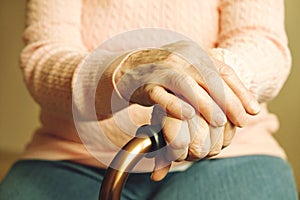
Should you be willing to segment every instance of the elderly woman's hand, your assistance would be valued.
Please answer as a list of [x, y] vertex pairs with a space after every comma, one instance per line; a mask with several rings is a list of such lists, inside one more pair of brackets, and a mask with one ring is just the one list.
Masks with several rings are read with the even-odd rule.
[[197, 161], [204, 158], [214, 156], [220, 153], [221, 149], [229, 145], [236, 131], [236, 128], [229, 120], [224, 126], [216, 127], [210, 125], [205, 121], [201, 115], [197, 114], [191, 119], [183, 121], [166, 115], [166, 114], [160, 106], [155, 106], [153, 111], [152, 124], [162, 123], [164, 136], [167, 146], [159, 151], [156, 155], [155, 166], [151, 178], [156, 181], [161, 180], [168, 172], [173, 161], [179, 162], [184, 160], [191, 161]]
[[179, 119], [189, 119], [193, 117], [195, 112], [199, 112], [210, 125], [217, 126], [222, 126], [227, 122], [227, 118], [236, 126], [242, 127], [246, 124], [247, 114], [257, 114], [259, 111], [259, 105], [254, 97], [244, 86], [232, 69], [228, 66], [217, 61], [212, 62], [206, 54], [196, 44], [189, 42], [179, 42], [157, 49], [151, 49], [141, 50], [133, 53], [123, 62], [119, 64], [121, 66], [114, 76], [115, 88], [118, 94], [130, 102], [148, 106], [157, 104], [164, 108], [169, 115]]
[[[154, 180], [159, 180], [163, 178], [169, 170], [170, 166], [173, 161], [189, 160], [193, 161], [219, 154], [223, 147], [229, 145], [234, 135], [236, 126], [241, 127], [245, 125], [249, 114], [254, 115], [259, 112], [259, 105], [254, 96], [246, 89], [233, 70], [227, 65], [216, 60], [212, 60], [207, 56], [203, 54], [198, 46], [190, 42], [180, 42], [157, 49], [148, 49], [135, 52], [128, 57], [125, 62], [121, 63], [119, 70], [115, 75], [115, 88], [118, 94], [130, 102], [146, 106], [156, 105], [154, 110], [152, 123], [162, 123], [164, 137], [167, 143], [166, 152], [160, 153], [156, 159], [156, 163], [152, 178]], [[156, 117], [157, 107], [160, 113], [166, 113], [160, 117]]]

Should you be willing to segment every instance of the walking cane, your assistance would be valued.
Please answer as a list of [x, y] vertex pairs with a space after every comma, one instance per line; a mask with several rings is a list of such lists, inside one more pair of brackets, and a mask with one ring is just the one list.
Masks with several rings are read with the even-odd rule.
[[145, 153], [149, 153], [157, 150], [161, 148], [166, 145], [163, 136], [161, 132], [161, 126], [157, 125], [144, 125], [137, 130], [136, 137], [131, 140], [119, 151], [112, 161], [106, 172], [104, 179], [101, 185], [99, 196], [99, 200], [119, 200], [121, 195], [122, 190], [130, 171], [132, 171], [135, 166], [145, 155]]

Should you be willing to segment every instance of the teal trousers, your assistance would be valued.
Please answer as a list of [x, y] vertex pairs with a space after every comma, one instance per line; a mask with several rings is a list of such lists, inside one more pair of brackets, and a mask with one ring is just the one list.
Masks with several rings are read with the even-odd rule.
[[[265, 156], [244, 156], [240, 157], [219, 159], [208, 159], [197, 162], [184, 172], [175, 172], [169, 173], [167, 177], [159, 182], [150, 181], [150, 173], [131, 174], [122, 192], [122, 199], [135, 200], [133, 199], [142, 200], [150, 199], [163, 200], [259, 200], [298, 200], [295, 183], [290, 165], [285, 161], [277, 157]], [[0, 200], [97, 200], [100, 186], [104, 176], [105, 170], [93, 167], [77, 164], [67, 161], [24, 160], [21, 160], [15, 163], [0, 185]]]

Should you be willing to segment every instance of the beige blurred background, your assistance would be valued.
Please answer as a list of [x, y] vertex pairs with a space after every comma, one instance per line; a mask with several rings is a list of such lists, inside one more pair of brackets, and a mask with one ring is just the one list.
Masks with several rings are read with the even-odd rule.
[[[24, 26], [24, 19], [25, 15], [24, 8], [26, 0], [1, 0], [0, 3], [0, 181], [14, 160], [19, 156], [27, 142], [28, 142], [33, 131], [38, 125], [38, 108], [29, 95], [23, 83], [21, 74], [18, 65], [18, 55], [22, 47], [22, 42], [21, 37]], [[290, 77], [279, 96], [270, 105], [270, 109], [274, 112], [278, 114], [281, 121], [281, 126], [280, 130], [276, 135], [276, 137], [287, 152], [290, 162], [294, 169], [299, 191], [300, 191], [300, 158], [299, 154], [300, 148], [300, 81], [300, 28], [299, 26], [300, 14], [299, 10], [300, 6], [300, 0], [286, 0], [286, 25], [293, 57], [293, 69]]]

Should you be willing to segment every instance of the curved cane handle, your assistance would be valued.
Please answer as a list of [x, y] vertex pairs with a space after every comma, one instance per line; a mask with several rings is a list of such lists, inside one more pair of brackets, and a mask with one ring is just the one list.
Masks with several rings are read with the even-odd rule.
[[125, 183], [129, 174], [128, 172], [132, 171], [136, 164], [144, 157], [144, 153], [152, 152], [157, 150], [161, 148], [166, 145], [163, 136], [161, 132], [161, 126], [155, 125], [157, 126], [149, 125], [145, 125], [140, 127], [137, 131], [137, 136], [128, 142], [117, 154], [112, 161], [106, 172], [104, 179], [102, 182], [100, 191], [99, 196], [99, 200], [119, 200], [121, 195], [122, 190]]

